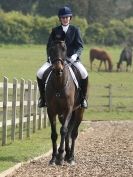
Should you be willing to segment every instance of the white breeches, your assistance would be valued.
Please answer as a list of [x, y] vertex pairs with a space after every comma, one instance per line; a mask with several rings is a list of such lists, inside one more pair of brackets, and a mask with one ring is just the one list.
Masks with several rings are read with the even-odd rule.
[[47, 62], [43, 64], [41, 68], [37, 71], [37, 77], [40, 79], [42, 79], [44, 73], [51, 65], [51, 63]]
[[81, 75], [82, 79], [87, 79], [85, 78], [89, 75], [88, 74], [85, 68], [81, 62], [79, 60], [78, 62], [74, 62], [73, 64], [79, 71]]
[[[79, 71], [81, 75], [82, 79], [87, 79], [85, 78], [89, 75], [88, 74], [85, 68], [79, 60], [78, 62], [74, 62], [73, 64]], [[44, 73], [51, 65], [51, 63], [47, 62], [45, 63], [44, 63], [42, 67], [37, 71], [37, 77], [40, 79], [42, 79]]]

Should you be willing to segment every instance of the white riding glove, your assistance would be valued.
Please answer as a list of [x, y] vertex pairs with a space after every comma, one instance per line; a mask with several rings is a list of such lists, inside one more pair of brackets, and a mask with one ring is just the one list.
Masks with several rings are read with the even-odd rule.
[[73, 63], [77, 60], [77, 54], [73, 54], [70, 58], [70, 62]]

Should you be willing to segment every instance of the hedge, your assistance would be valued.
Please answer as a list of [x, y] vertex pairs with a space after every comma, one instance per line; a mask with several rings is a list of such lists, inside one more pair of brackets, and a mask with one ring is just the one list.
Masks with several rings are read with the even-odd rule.
[[[48, 18], [39, 16], [23, 15], [22, 13], [14, 11], [7, 13], [0, 11], [0, 43], [5, 43], [26, 44], [46, 44], [50, 33], [52, 28], [60, 24], [57, 16], [55, 16]], [[110, 21], [106, 25], [99, 23], [90, 23], [88, 24], [86, 19], [76, 16], [72, 18], [72, 23], [80, 28], [81, 32], [83, 38], [85, 43], [95, 43], [105, 45], [110, 45], [126, 43], [133, 45], [133, 18], [126, 19], [122, 21], [120, 20], [116, 20], [114, 19]]]

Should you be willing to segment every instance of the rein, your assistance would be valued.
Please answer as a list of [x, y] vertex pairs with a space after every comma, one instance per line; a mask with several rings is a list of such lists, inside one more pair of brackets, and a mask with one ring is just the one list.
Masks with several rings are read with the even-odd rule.
[[[65, 84], [64, 85], [61, 89], [57, 89], [54, 84], [53, 86], [55, 89], [56, 93], [56, 97], [62, 97], [60, 96], [64, 94], [63, 93], [66, 87], [68, 86], [69, 82], [69, 74], [67, 74], [67, 78]], [[68, 65], [66, 62], [65, 64], [62, 72], [64, 72], [64, 68], [65, 70], [67, 66], [68, 70], [69, 70]], [[55, 76], [54, 70], [53, 69], [51, 75], [53, 72]], [[63, 75], [62, 76], [63, 78]]]
[[66, 61], [66, 52], [67, 50], [66, 45], [64, 41], [54, 41], [52, 46], [51, 47], [50, 51], [49, 49], [50, 54], [50, 58], [52, 66], [52, 70], [51, 74], [53, 75], [53, 80], [52, 84], [54, 89], [56, 92], [56, 97], [61, 97], [59, 96], [63, 95], [63, 92], [68, 85], [69, 81], [69, 68], [65, 68], [68, 67]]

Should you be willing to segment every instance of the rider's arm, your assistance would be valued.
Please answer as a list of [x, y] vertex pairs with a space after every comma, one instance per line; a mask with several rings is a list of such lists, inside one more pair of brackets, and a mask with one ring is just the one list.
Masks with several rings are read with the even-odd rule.
[[81, 53], [83, 49], [83, 41], [80, 34], [80, 30], [77, 28], [75, 28], [75, 37], [73, 43], [74, 41], [74, 46], [73, 44], [74, 48], [74, 52], [70, 59], [70, 60], [72, 63], [78, 60], [79, 60]]
[[75, 46], [75, 54], [77, 54], [77, 58], [79, 58], [82, 52], [83, 48], [83, 40], [82, 40], [79, 28], [76, 28], [75, 35], [75, 42], [74, 40]]
[[49, 50], [51, 45], [53, 41], [54, 31], [54, 29], [52, 29], [52, 31], [49, 37], [46, 48], [48, 61], [49, 61]]

